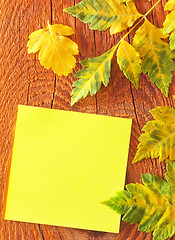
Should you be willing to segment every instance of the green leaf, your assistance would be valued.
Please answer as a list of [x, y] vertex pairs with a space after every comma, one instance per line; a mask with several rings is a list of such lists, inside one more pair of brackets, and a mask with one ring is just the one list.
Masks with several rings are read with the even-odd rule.
[[136, 88], [137, 89], [138, 89], [139, 83], [139, 79], [141, 71], [141, 63], [140, 54], [136, 51], [134, 47], [128, 43], [126, 41], [122, 40], [117, 52], [117, 61], [121, 70], [123, 71], [125, 76], [133, 83]]
[[66, 9], [64, 9], [64, 11], [69, 13], [76, 17], [80, 20], [85, 23], [90, 23], [90, 29], [96, 30], [100, 30], [101, 31], [110, 28], [110, 33], [113, 34], [120, 32], [132, 26], [135, 21], [140, 17], [142, 16], [137, 10], [135, 5], [133, 1], [113, 0], [84, 0], [86, 1], [81, 1], [80, 3]]
[[175, 169], [175, 162], [169, 161], [167, 163], [166, 181], [158, 176], [149, 174], [142, 174], [142, 180], [143, 184], [138, 183], [134, 184], [133, 183], [126, 185], [126, 190], [118, 192], [115, 196], [104, 202], [103, 203], [111, 208], [115, 211], [120, 214], [124, 214], [122, 220], [128, 222], [132, 224], [139, 223], [138, 230], [146, 233], [153, 232], [153, 240], [165, 240], [169, 237], [171, 238], [175, 233]]
[[168, 97], [169, 85], [171, 84], [172, 80], [172, 76], [173, 76], [171, 71], [175, 71], [175, 65], [173, 60], [172, 59], [174, 56], [170, 49], [169, 45], [162, 40], [160, 39], [164, 38], [168, 37], [167, 36], [163, 34], [163, 30], [154, 26], [146, 19], [143, 25], [137, 30], [134, 38], [133, 45], [140, 54], [140, 55], [142, 59], [142, 67], [144, 74], [148, 73], [148, 75], [151, 81], [156, 84], [157, 87], [162, 90], [162, 91], [166, 97]]
[[170, 10], [174, 10], [169, 14], [167, 15], [165, 21], [163, 25], [164, 25], [164, 26], [163, 30], [165, 34], [170, 34], [170, 39], [169, 37], [170, 43], [170, 48], [171, 50], [175, 50], [175, 0], [171, 0], [167, 2], [165, 6], [165, 10], [172, 11]]
[[80, 62], [86, 68], [84, 69], [79, 70], [75, 75], [75, 77], [80, 78], [80, 79], [74, 82], [73, 85], [74, 88], [71, 94], [73, 95], [71, 101], [71, 106], [76, 103], [79, 99], [84, 98], [88, 95], [89, 92], [91, 96], [92, 96], [98, 92], [101, 87], [102, 82], [106, 88], [107, 84], [108, 86], [110, 76], [111, 66], [111, 60], [116, 50], [117, 46], [114, 46], [113, 48], [106, 52], [102, 55], [94, 58], [89, 58], [88, 60], [84, 60]]
[[153, 116], [155, 120], [147, 122], [145, 126], [143, 128], [144, 133], [138, 138], [140, 142], [138, 146], [138, 150], [133, 160], [133, 163], [140, 161], [144, 159], [153, 158], [158, 158], [159, 156], [159, 161], [163, 161], [167, 159], [171, 160], [175, 160], [175, 110], [172, 108], [168, 106], [164, 107], [158, 107], [150, 111]]

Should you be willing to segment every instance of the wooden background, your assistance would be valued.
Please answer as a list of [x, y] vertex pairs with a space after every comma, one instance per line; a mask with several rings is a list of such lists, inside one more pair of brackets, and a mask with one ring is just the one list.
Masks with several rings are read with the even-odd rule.
[[[80, 2], [80, 0], [0, 0], [0, 131], [1, 135], [0, 140], [0, 211], [2, 216], [3, 214], [7, 190], [9, 172], [14, 135], [13, 133], [16, 117], [16, 109], [18, 104], [23, 104], [28, 105], [67, 110], [132, 118], [133, 122], [129, 155], [127, 170], [126, 183], [137, 182], [141, 182], [141, 173], [153, 173], [164, 177], [165, 169], [165, 163], [159, 163], [158, 160], [148, 160], [132, 165], [131, 162], [135, 154], [138, 143], [138, 138], [145, 123], [152, 118], [149, 112], [153, 107], [169, 105], [173, 107], [175, 100], [171, 97], [175, 92], [175, 84], [174, 79], [170, 88], [169, 95], [167, 99], [156, 86], [150, 82], [147, 76], [141, 74], [140, 85], [138, 90], [124, 77], [116, 63], [116, 58], [113, 59], [112, 70], [110, 82], [106, 88], [102, 87], [98, 94], [95, 96], [84, 99], [71, 108], [70, 103], [70, 95], [72, 88], [72, 84], [75, 79], [73, 75], [81, 66], [77, 63], [74, 73], [66, 77], [59, 77], [54, 74], [52, 70], [46, 70], [40, 64], [35, 54], [28, 55], [26, 46], [29, 34], [33, 31], [45, 27], [48, 19], [53, 24], [60, 23], [70, 25], [75, 31], [75, 35], [71, 38], [78, 43], [80, 52], [77, 61], [100, 55], [117, 43], [124, 33], [110, 36], [109, 31], [101, 32], [89, 30], [88, 25], [81, 22], [68, 14], [63, 12], [63, 9]], [[94, 240], [148, 240], [152, 239], [152, 234], [147, 234], [137, 231], [137, 225], [131, 225], [121, 221], [120, 234], [114, 234], [59, 227], [17, 222], [0, 220], [0, 240]], [[167, 0], [162, 0], [148, 16], [148, 19], [158, 27], [162, 27], [165, 16], [163, 8]], [[135, 0], [138, 10], [143, 14], [147, 12], [156, 1], [140, 0]], [[132, 42], [133, 32], [128, 40]]]

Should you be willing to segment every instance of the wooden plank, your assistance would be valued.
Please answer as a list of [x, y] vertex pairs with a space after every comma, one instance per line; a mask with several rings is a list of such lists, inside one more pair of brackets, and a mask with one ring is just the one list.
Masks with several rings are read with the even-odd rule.
[[[42, 67], [34, 54], [28, 55], [26, 46], [29, 34], [33, 31], [46, 26], [47, 19], [53, 24], [58, 23], [66, 24], [70, 26], [75, 30], [75, 35], [71, 36], [79, 45], [80, 54], [77, 58], [77, 61], [100, 55], [117, 43], [126, 32], [110, 36], [109, 31], [101, 32], [89, 30], [88, 25], [81, 22], [62, 10], [81, 1], [79, 0], [14, 0], [0, 0], [0, 64], [1, 68], [0, 75], [0, 127], [1, 131], [0, 146], [0, 154], [1, 158], [0, 167], [0, 209], [2, 217], [4, 210], [8, 183], [8, 179], [14, 135], [14, 129], [16, 118], [16, 110], [17, 104], [25, 104], [50, 108], [61, 109], [116, 116], [133, 118], [133, 123], [127, 171], [126, 183], [135, 182], [141, 182], [141, 173], [151, 172], [160, 176], [164, 176], [165, 170], [165, 163], [161, 163], [157, 160], [148, 160], [132, 165], [131, 162], [135, 154], [138, 143], [138, 138], [146, 121], [153, 119], [148, 111], [154, 107], [168, 105], [174, 107], [174, 101], [172, 96], [175, 91], [175, 85], [171, 84], [169, 98], [165, 98], [159, 89], [143, 74], [141, 76], [139, 89], [137, 91], [130, 82], [124, 77], [116, 63], [116, 58], [113, 59], [111, 77], [108, 87], [104, 87], [93, 97], [89, 96], [76, 104], [72, 108], [70, 105], [70, 95], [72, 88], [72, 84], [75, 79], [72, 75], [82, 67], [78, 63], [73, 73], [66, 77], [58, 77], [51, 70], [47, 70]], [[137, 225], [133, 225], [121, 222], [120, 234], [105, 233], [75, 229], [43, 225], [17, 222], [0, 220], [0, 239], [5, 240], [9, 239], [16, 240], [22, 239], [27, 240], [114, 240], [147, 240], [152, 239], [152, 234], [146, 234], [137, 231]], [[162, 0], [148, 16], [148, 19], [158, 27], [161, 27], [166, 15], [163, 10], [166, 0]], [[138, 10], [143, 14], [147, 12], [156, 1], [140, 0], [135, 0]], [[135, 33], [131, 33], [127, 41], [131, 42]]]

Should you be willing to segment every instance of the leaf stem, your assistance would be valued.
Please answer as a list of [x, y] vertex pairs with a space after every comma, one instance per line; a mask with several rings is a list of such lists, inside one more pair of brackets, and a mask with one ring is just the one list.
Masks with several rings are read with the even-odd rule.
[[160, 1], [161, 1], [163, 0], [158, 0], [149, 10], [143, 17], [146, 17], [156, 6]]
[[149, 11], [145, 13], [147, 14], [144, 14], [138, 22], [125, 34], [115, 46], [116, 48], [120, 43], [120, 42], [126, 38], [140, 23], [143, 19], [145, 19], [148, 14], [153, 10], [160, 1], [161, 1], [163, 0], [159, 0], [148, 10]]
[[121, 42], [123, 40], [135, 29], [145, 17], [145, 15], [142, 16], [142, 17], [131, 29], [123, 36], [119, 42]]
[[110, 49], [114, 49], [114, 53], [117, 49], [117, 48], [124, 39], [138, 26], [143, 19], [146, 19], [146, 17], [156, 6], [160, 1], [161, 1], [163, 0], [159, 0], [148, 10], [149, 11], [145, 13], [147, 14], [142, 15], [141, 19], [124, 35], [117, 44], [116, 44]]

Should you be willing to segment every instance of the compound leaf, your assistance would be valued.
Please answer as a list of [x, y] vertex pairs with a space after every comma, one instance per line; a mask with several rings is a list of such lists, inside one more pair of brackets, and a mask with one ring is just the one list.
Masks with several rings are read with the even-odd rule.
[[103, 203], [111, 208], [115, 211], [120, 214], [124, 214], [122, 220], [128, 222], [132, 224], [139, 223], [138, 230], [148, 233], [153, 231], [153, 240], [165, 240], [169, 237], [171, 238], [175, 233], [175, 169], [175, 162], [169, 161], [167, 163], [167, 171], [165, 175], [167, 181], [155, 175], [148, 174], [142, 174], [142, 180], [143, 184], [138, 183], [134, 184], [133, 183], [126, 185], [126, 190], [120, 191], [113, 197]]
[[168, 14], [163, 25], [164, 25], [164, 28], [163, 29], [165, 34], [170, 34], [170, 39], [169, 37], [170, 43], [170, 48], [171, 50], [175, 50], [175, 0], [170, 0], [166, 3], [165, 8], [165, 10], [172, 11], [170, 10], [174, 10], [169, 14]]
[[76, 55], [79, 53], [78, 49], [78, 45], [66, 36], [73, 34], [73, 31], [71, 27], [60, 24], [50, 25], [48, 21], [48, 25], [47, 28], [41, 29], [34, 32], [30, 34], [28, 44], [27, 42], [28, 49], [28, 53], [35, 53], [39, 51], [39, 58], [41, 65], [43, 65], [46, 69], [52, 68], [55, 73], [59, 76], [63, 75], [67, 76], [70, 72], [71, 73], [73, 68], [75, 67], [76, 61], [75, 57], [72, 55]]
[[101, 31], [110, 28], [110, 33], [113, 34], [120, 32], [132, 26], [135, 21], [140, 17], [142, 16], [137, 10], [135, 5], [133, 1], [129, 0], [126, 1], [122, 0], [84, 0], [74, 6], [68, 8], [63, 10], [80, 19], [82, 22], [86, 23], [90, 23], [90, 29], [96, 30], [100, 30]]
[[140, 54], [140, 55], [142, 59], [142, 67], [144, 74], [148, 73], [148, 75], [151, 81], [156, 84], [157, 87], [162, 90], [162, 91], [166, 97], [168, 97], [169, 85], [171, 84], [172, 80], [172, 76], [173, 76], [171, 71], [175, 71], [175, 65], [173, 60], [172, 59], [174, 56], [170, 49], [169, 45], [162, 40], [162, 38], [166, 38], [167, 36], [163, 34], [163, 29], [158, 28], [153, 25], [146, 19], [143, 25], [137, 30], [134, 38], [133, 45]]
[[108, 85], [110, 76], [111, 66], [111, 60], [116, 50], [116, 46], [111, 49], [103, 54], [103, 55], [93, 58], [89, 58], [88, 60], [84, 60], [80, 62], [86, 68], [84, 69], [79, 70], [75, 75], [75, 77], [80, 78], [80, 79], [74, 82], [73, 84], [74, 90], [73, 88], [72, 94], [71, 105], [72, 105], [77, 102], [77, 101], [83, 97], [84, 98], [90, 93], [91, 96], [97, 93], [101, 87], [102, 82], [106, 87]]
[[175, 110], [168, 106], [164, 106], [166, 107], [158, 107], [150, 111], [153, 116], [156, 119], [146, 123], [146, 124], [143, 128], [144, 133], [138, 138], [140, 142], [138, 146], [138, 150], [133, 160], [133, 163], [140, 161], [144, 159], [153, 158], [158, 158], [159, 156], [159, 161], [163, 161], [167, 159], [171, 160], [175, 160]]
[[117, 53], [117, 61], [121, 70], [123, 71], [125, 76], [133, 83], [136, 88], [137, 89], [138, 89], [139, 83], [139, 79], [141, 71], [141, 62], [140, 55], [133, 46], [126, 42], [127, 41], [122, 40], [119, 46]]

